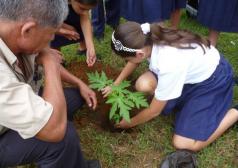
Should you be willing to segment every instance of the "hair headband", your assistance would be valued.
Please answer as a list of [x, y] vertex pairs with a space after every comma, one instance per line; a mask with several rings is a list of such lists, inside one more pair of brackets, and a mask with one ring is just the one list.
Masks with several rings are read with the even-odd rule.
[[[123, 44], [118, 40], [116, 40], [114, 35], [115, 31], [112, 33], [112, 41], [114, 45], [116, 51], [123, 51], [130, 52], [134, 52], [138, 51], [138, 49], [134, 49], [123, 46]], [[150, 24], [148, 23], [143, 23], [145, 24], [141, 24], [141, 29], [144, 35], [145, 33], [145, 35], [150, 32]]]
[[115, 39], [114, 34], [115, 30], [112, 34], [112, 41], [115, 47], [115, 50], [118, 51], [134, 52], [138, 51], [138, 49], [136, 49], [128, 48], [124, 46], [123, 45], [120, 41]]

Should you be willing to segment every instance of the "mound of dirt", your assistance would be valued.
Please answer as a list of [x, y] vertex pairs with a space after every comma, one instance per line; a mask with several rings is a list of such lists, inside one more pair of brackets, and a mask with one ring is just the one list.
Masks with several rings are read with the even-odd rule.
[[[111, 106], [105, 103], [106, 99], [104, 99], [101, 93], [97, 91], [95, 91], [97, 96], [98, 106], [97, 104], [97, 109], [94, 111], [85, 106], [81, 111], [88, 115], [77, 117], [76, 115], [75, 120], [76, 125], [81, 126], [85, 125], [88, 123], [94, 123], [97, 128], [95, 129], [102, 129], [112, 131], [117, 131], [119, 130], [115, 130], [112, 124], [109, 120], [108, 114], [110, 110]], [[107, 65], [104, 65], [100, 62], [96, 62], [94, 66], [89, 68], [85, 62], [71, 62], [67, 67], [68, 70], [83, 81], [88, 84], [88, 80], [87, 73], [89, 73], [97, 71], [99, 72], [104, 71], [109, 79], [114, 79], [119, 75], [119, 71], [118, 71]]]

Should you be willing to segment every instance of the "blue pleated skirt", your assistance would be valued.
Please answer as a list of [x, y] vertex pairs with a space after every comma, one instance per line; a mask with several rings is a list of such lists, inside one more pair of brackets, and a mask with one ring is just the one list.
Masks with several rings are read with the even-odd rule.
[[67, 18], [64, 23], [65, 23], [74, 27], [79, 34], [80, 35], [80, 39], [75, 41], [76, 40], [69, 40], [63, 36], [59, 35], [55, 35], [55, 39], [51, 42], [51, 47], [55, 48], [59, 48], [63, 46], [71, 44], [81, 42], [79, 41], [84, 41], [84, 37], [83, 33], [81, 29], [80, 21], [80, 17], [73, 9], [71, 5], [69, 5], [69, 13]]
[[169, 19], [171, 14], [175, 9], [184, 8], [186, 4], [186, 0], [121, 0], [121, 15], [130, 21], [134, 21], [140, 23], [150, 22], [148, 23], [156, 22], [160, 22]]
[[238, 0], [200, 0], [199, 3], [198, 16], [197, 18], [200, 23], [205, 26], [212, 29], [223, 32], [238, 32]]
[[166, 115], [171, 113], [175, 109], [175, 134], [188, 138], [196, 140], [205, 141], [211, 136], [218, 127], [231, 105], [233, 96], [233, 85], [234, 85], [232, 68], [228, 62], [221, 56], [220, 62], [212, 76], [206, 80], [200, 83], [194, 84], [185, 84], [182, 93], [181, 97], [171, 100], [169, 100], [167, 104], [162, 113]]

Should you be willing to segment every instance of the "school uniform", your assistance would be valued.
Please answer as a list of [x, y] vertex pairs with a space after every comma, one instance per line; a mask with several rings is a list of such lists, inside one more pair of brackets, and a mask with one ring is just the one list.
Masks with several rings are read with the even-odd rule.
[[197, 140], [206, 141], [212, 134], [215, 131], [227, 112], [232, 102], [233, 90], [233, 72], [230, 65], [219, 53], [212, 45], [211, 48], [205, 48], [205, 54], [201, 47], [196, 44], [191, 44], [196, 49], [180, 49], [169, 46], [153, 45], [149, 68], [158, 78], [158, 83], [154, 94], [156, 99], [167, 101], [167, 104], [161, 114], [170, 114], [176, 108], [175, 129], [175, 134], [185, 137]]
[[94, 8], [93, 8], [91, 13], [92, 15], [92, 22], [94, 35], [97, 37], [104, 37], [105, 23], [109, 25], [113, 28], [115, 29], [119, 24], [120, 16], [120, 0], [115, 0], [117, 1], [111, 0], [107, 0], [109, 1], [105, 1], [105, 5], [104, 5], [103, 1], [99, 1], [98, 5]]
[[151, 23], [154, 22], [158, 22], [162, 21], [161, 1], [162, 0], [121, 0], [121, 15], [129, 21], [134, 21], [139, 23], [143, 23], [147, 22]]
[[186, 6], [187, 0], [175, 0], [174, 3], [174, 9], [179, 9], [187, 7]]
[[186, 0], [121, 0], [121, 15], [127, 19], [129, 21], [134, 21], [139, 23], [143, 23], [147, 22], [151, 23], [156, 22], [160, 22], [169, 19], [172, 12], [176, 9], [184, 8], [186, 4]]
[[200, 0], [199, 2], [198, 15], [197, 20], [203, 25], [214, 30], [224, 32], [238, 32], [238, 1], [236, 0], [231, 0], [227, 1], [223, 0], [209, 0], [209, 2], [206, 0]]
[[69, 13], [66, 20], [63, 22], [74, 27], [79, 34], [80, 38], [81, 39], [75, 40], [70, 40], [65, 37], [61, 35], [55, 35], [55, 39], [51, 42], [51, 47], [55, 48], [59, 48], [63, 46], [71, 44], [81, 42], [79, 41], [84, 41], [84, 36], [81, 28], [80, 19], [80, 15], [76, 13], [72, 7], [72, 5], [69, 5]]
[[170, 18], [171, 13], [175, 11], [177, 9], [181, 9], [186, 7], [186, 0], [161, 0], [161, 4], [162, 8], [161, 7], [162, 15], [163, 20], [166, 20]]

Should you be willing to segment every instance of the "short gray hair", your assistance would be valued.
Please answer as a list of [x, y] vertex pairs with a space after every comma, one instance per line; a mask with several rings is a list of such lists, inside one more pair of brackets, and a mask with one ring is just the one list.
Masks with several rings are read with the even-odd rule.
[[47, 26], [56, 27], [63, 23], [63, 22], [66, 18], [68, 14], [68, 0], [0, 0], [0, 19], [5, 19], [15, 21], [22, 21], [26, 20], [30, 18], [34, 19], [39, 25], [43, 26]]

